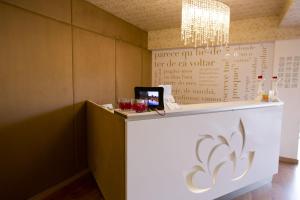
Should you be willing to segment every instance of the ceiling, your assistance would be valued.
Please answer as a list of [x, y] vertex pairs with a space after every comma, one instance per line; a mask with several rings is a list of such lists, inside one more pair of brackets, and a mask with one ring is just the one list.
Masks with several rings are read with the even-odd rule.
[[[144, 30], [149, 31], [163, 29], [180, 27], [181, 21], [181, 0], [86, 0], [91, 3], [116, 16]], [[280, 16], [282, 13], [287, 0], [220, 0], [230, 6], [231, 10], [231, 20], [237, 20], [260, 17], [273, 16]], [[292, 5], [291, 7], [295, 7], [293, 12], [288, 20], [288, 23], [300, 23], [300, 16], [296, 16], [300, 15], [299, 6], [299, 0], [295, 0], [293, 1], [298, 2], [296, 6]], [[295, 15], [297, 19], [295, 21]]]
[[281, 26], [285, 26], [292, 27], [299, 26], [300, 24], [300, 0], [294, 0], [289, 7], [288, 11], [285, 15], [282, 21], [281, 22]]

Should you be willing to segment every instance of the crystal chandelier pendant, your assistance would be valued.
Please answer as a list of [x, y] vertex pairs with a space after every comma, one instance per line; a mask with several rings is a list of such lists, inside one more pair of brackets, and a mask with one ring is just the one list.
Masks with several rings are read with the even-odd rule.
[[181, 38], [185, 45], [189, 45], [193, 44], [194, 47], [205, 46], [219, 46], [228, 45], [229, 41], [230, 12], [230, 8], [225, 4], [221, 2], [214, 0], [182, 0], [182, 13], [181, 34]]

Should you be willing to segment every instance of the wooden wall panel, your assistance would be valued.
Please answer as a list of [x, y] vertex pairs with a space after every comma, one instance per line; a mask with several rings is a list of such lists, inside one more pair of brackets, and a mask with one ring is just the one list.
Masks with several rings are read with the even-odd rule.
[[[147, 46], [147, 33], [97, 8], [82, 0], [73, 0], [77, 25], [73, 26], [68, 24], [71, 20], [71, 0], [55, 0], [51, 1], [41, 0], [0, 0], [0, 135], [0, 199], [25, 199], [49, 187], [54, 185], [87, 167], [86, 158], [85, 108], [83, 101], [89, 99], [101, 104], [115, 101], [117, 92], [120, 96], [133, 96], [133, 87], [141, 84], [142, 80], [147, 81], [147, 67], [142, 69], [143, 64], [148, 66], [148, 58], [138, 46]], [[116, 46], [116, 38], [129, 43], [119, 41]], [[104, 33], [100, 29], [109, 35], [104, 38]], [[84, 29], [78, 27], [82, 23]], [[118, 56], [118, 66], [116, 60]]]
[[151, 51], [144, 49], [142, 49], [142, 57], [143, 61], [142, 66], [142, 85], [148, 87], [152, 86], [152, 55]]
[[76, 136], [78, 148], [78, 158], [81, 162], [79, 163], [82, 168], [87, 166], [86, 161], [86, 139], [85, 106], [84, 101], [89, 100], [99, 104], [111, 103], [115, 103], [115, 40], [101, 36], [97, 34], [75, 28], [74, 31], [74, 74], [74, 92], [76, 128]]
[[104, 11], [93, 5], [88, 2], [81, 0], [73, 0], [73, 5], [72, 10], [73, 24], [80, 27], [99, 33], [105, 36], [111, 37], [125, 41], [142, 47], [147, 48], [147, 32], [143, 31], [140, 29]]
[[19, 7], [44, 15], [67, 23], [71, 23], [71, 0], [21, 0], [0, 0]]
[[115, 97], [114, 91], [115, 89], [115, 40], [108, 38], [104, 37], [100, 35], [75, 28], [74, 31], [74, 75], [75, 97], [75, 103], [79, 103], [88, 99], [94, 102], [99, 104], [110, 103], [114, 101]]
[[142, 53], [141, 49], [137, 47], [121, 41], [117, 41], [116, 44], [116, 99], [123, 98], [133, 98], [134, 96], [134, 87], [136, 86], [140, 86], [142, 83], [141, 79], [142, 67]]
[[106, 200], [125, 200], [125, 189], [126, 185], [125, 172], [125, 120], [120, 116], [114, 114], [90, 102], [87, 102], [87, 115], [88, 123], [87, 121], [88, 141], [88, 150], [89, 154], [88, 157], [90, 169], [98, 185], [101, 189], [101, 192]]
[[0, 199], [24, 199], [66, 178], [75, 173], [74, 162], [73, 121], [72, 78], [71, 27], [17, 8], [0, 3], [0, 83], [0, 155], [1, 161], [0, 166]]

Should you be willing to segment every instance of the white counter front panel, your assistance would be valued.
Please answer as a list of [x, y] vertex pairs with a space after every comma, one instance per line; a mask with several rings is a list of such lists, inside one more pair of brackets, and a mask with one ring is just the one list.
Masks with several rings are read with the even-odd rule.
[[278, 166], [282, 106], [267, 107], [192, 115], [133, 121], [126, 121], [126, 200], [211, 200], [271, 176], [277, 172]]

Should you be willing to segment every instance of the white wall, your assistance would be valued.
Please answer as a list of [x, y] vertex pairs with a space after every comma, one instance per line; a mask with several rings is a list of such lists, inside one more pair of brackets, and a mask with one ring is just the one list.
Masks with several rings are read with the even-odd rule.
[[[284, 107], [283, 118], [281, 142], [281, 149], [280, 156], [297, 159], [298, 143], [300, 120], [300, 100], [299, 73], [300, 67], [296, 60], [298, 56], [300, 60], [300, 40], [286, 40], [284, 41], [275, 41], [274, 64], [274, 70], [273, 74], [279, 76], [281, 83], [279, 89], [279, 96], [281, 100], [285, 103]], [[288, 62], [290, 62], [290, 72], [289, 73], [288, 66]], [[282, 66], [283, 72], [279, 71], [280, 65]], [[290, 81], [286, 80], [290, 73]], [[287, 60], [290, 56], [290, 61], [289, 61]], [[280, 64], [280, 57], [282, 62]]]

